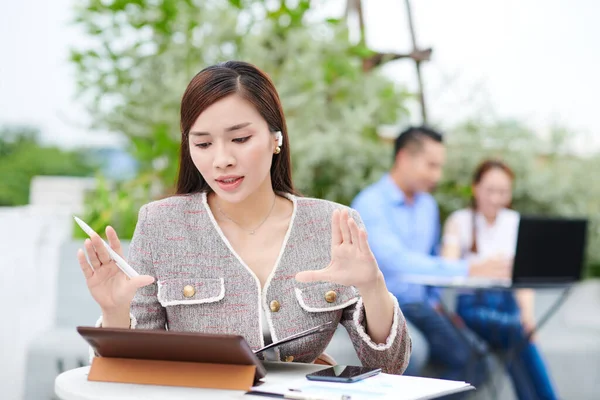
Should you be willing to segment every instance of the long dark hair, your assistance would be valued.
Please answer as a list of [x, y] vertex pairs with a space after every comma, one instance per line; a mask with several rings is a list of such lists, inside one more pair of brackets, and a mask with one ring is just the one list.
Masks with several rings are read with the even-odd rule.
[[285, 193], [296, 194], [292, 183], [290, 151], [286, 123], [279, 96], [270, 78], [258, 68], [248, 63], [237, 61], [229, 61], [205, 68], [192, 79], [183, 95], [181, 103], [181, 142], [179, 168], [177, 184], [177, 194], [186, 194], [198, 192], [211, 192], [210, 187], [198, 171], [190, 156], [188, 135], [191, 128], [200, 114], [210, 106], [221, 99], [232, 94], [236, 94], [241, 96], [252, 104], [266, 121], [271, 132], [281, 131], [283, 138], [283, 145], [279, 154], [274, 154], [270, 171], [273, 188], [276, 193]]
[[[474, 173], [472, 181], [472, 185], [474, 186], [480, 183], [484, 175], [489, 171], [495, 169], [503, 171], [510, 177], [511, 181], [514, 181], [515, 177], [514, 173], [510, 167], [507, 164], [500, 160], [494, 159], [488, 159], [479, 164]], [[472, 240], [471, 253], [477, 253], [478, 250], [476, 236], [476, 214], [477, 206], [475, 197], [473, 192], [471, 198], [472, 220]]]

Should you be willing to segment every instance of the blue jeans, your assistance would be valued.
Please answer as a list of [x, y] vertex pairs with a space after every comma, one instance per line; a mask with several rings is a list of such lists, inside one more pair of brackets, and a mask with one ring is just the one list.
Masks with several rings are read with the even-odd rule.
[[[408, 322], [417, 329], [425, 339], [428, 346], [430, 363], [441, 369], [439, 378], [453, 380], [466, 381], [477, 387], [483, 383], [487, 377], [489, 370], [489, 359], [483, 355], [486, 349], [486, 345], [464, 326], [455, 326], [446, 315], [440, 312], [427, 303], [402, 304], [401, 309]], [[407, 375], [419, 375], [421, 372], [409, 367]]]
[[507, 368], [519, 400], [545, 399], [554, 400], [556, 396], [543, 360], [537, 348], [533, 343], [525, 341], [525, 333], [520, 320], [520, 311], [512, 292], [487, 290], [471, 294], [460, 295], [458, 299], [457, 312], [469, 327], [487, 342], [493, 349], [509, 351], [509, 359]]

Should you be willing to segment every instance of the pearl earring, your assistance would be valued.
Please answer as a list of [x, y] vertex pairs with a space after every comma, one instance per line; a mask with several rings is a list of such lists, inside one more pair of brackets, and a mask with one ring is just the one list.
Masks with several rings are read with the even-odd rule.
[[283, 144], [283, 137], [281, 131], [276, 131], [275, 134], [278, 141], [278, 145], [275, 149], [274, 153], [277, 154], [278, 154], [281, 152], [281, 148]]

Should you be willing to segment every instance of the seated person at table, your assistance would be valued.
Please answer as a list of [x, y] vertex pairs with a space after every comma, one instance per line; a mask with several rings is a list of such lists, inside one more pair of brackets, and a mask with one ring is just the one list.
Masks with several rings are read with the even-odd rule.
[[[534, 343], [525, 337], [534, 329], [533, 291], [529, 289], [517, 290], [516, 298], [510, 290], [479, 290], [474, 293], [465, 293], [458, 296], [457, 312], [467, 325], [495, 349], [510, 350], [515, 346], [522, 346], [509, 363], [508, 370], [519, 399], [555, 399], [556, 397], [543, 361]], [[483, 257], [496, 257], [510, 261], [515, 255], [519, 218], [519, 213], [508, 208], [512, 200], [513, 171], [504, 163], [496, 160], [486, 160], [475, 171], [472, 188], [473, 194], [471, 207], [454, 212], [447, 220], [444, 230], [442, 255], [450, 259], [461, 259], [476, 260]]]
[[441, 310], [438, 289], [410, 283], [404, 279], [409, 275], [444, 276], [470, 276], [508, 277], [510, 271], [507, 264], [492, 260], [484, 260], [470, 263], [464, 260], [447, 260], [436, 254], [439, 242], [440, 224], [438, 207], [434, 198], [429, 192], [433, 190], [440, 178], [445, 157], [445, 149], [441, 134], [427, 127], [411, 127], [400, 134], [395, 142], [393, 169], [377, 182], [363, 190], [353, 201], [352, 207], [359, 211], [369, 232], [369, 243], [390, 290], [398, 299], [409, 324], [409, 330], [413, 339], [413, 356], [407, 373], [411, 375], [421, 375], [424, 364], [429, 360], [441, 369], [440, 377], [452, 380], [464, 380], [476, 386], [485, 380], [487, 360], [479, 356], [477, 363], [473, 363], [475, 353], [484, 344], [467, 330], [461, 332]]
[[[381, 272], [368, 244], [366, 231], [357, 212], [334, 202], [298, 196], [291, 180], [290, 151], [286, 124], [279, 97], [269, 77], [254, 66], [243, 62], [232, 61], [204, 68], [190, 81], [181, 101], [181, 143], [177, 195], [143, 205], [130, 247], [128, 263], [141, 275], [130, 280], [113, 262], [97, 235], [84, 243], [90, 264], [81, 249], [78, 258], [90, 292], [103, 311], [99, 327], [147, 329], [242, 335], [253, 350], [263, 347], [266, 341], [275, 341], [330, 321], [345, 326], [363, 366], [383, 368], [388, 373], [401, 374], [408, 365], [411, 343], [403, 315], [394, 296], [389, 293]], [[282, 345], [274, 350], [278, 361], [313, 363], [323, 353], [335, 331], [331, 330]], [[106, 232], [110, 245], [117, 252], [122, 251], [116, 232], [108, 226]]]

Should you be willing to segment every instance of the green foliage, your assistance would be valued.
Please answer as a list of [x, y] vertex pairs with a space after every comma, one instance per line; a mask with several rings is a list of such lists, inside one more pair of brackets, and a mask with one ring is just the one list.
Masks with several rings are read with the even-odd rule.
[[[88, 0], [78, 4], [77, 20], [91, 38], [89, 47], [72, 51], [72, 60], [76, 67], [81, 97], [86, 100], [97, 126], [127, 135], [131, 140], [131, 151], [139, 161], [142, 175], [148, 175], [161, 193], [168, 193], [175, 181], [180, 137], [178, 112], [181, 96], [190, 79], [205, 66], [231, 59], [244, 60], [255, 64], [268, 73], [278, 88], [288, 123], [296, 187], [303, 193], [346, 203], [370, 180], [388, 166], [389, 150], [378, 142], [375, 129], [378, 124], [394, 123], [406, 114], [404, 103], [407, 94], [379, 72], [363, 72], [362, 59], [372, 53], [369, 49], [351, 43], [345, 25], [334, 19], [321, 19], [312, 14], [311, 2], [306, 0], [294, 2], [248, 0], [244, 1], [140, 0], [133, 2]], [[130, 214], [136, 215], [140, 205], [151, 198], [150, 192], [130, 204]], [[96, 211], [111, 205], [101, 203], [102, 196], [93, 196], [88, 206]], [[103, 229], [101, 218], [91, 222], [93, 228]]]
[[28, 127], [5, 127], [0, 129], [0, 206], [15, 206], [28, 204], [31, 180], [34, 176], [41, 175], [68, 176], [90, 176], [93, 172], [93, 166], [86, 162], [81, 153], [62, 150], [58, 148], [44, 146], [39, 143], [39, 130]]
[[[230, 59], [244, 60], [256, 64], [270, 75], [278, 88], [287, 118], [291, 143], [294, 179], [298, 189], [306, 195], [324, 198], [348, 204], [358, 191], [381, 175], [391, 164], [391, 149], [377, 141], [376, 126], [396, 122], [406, 116], [405, 101], [408, 94], [376, 71], [364, 72], [361, 61], [374, 53], [369, 48], [349, 42], [347, 29], [341, 19], [321, 19], [313, 13], [314, 1], [254, 0], [88, 0], [77, 3], [77, 21], [91, 39], [89, 47], [72, 51], [72, 61], [76, 67], [81, 97], [88, 104], [97, 126], [122, 133], [130, 139], [132, 153], [140, 163], [140, 176], [135, 180], [114, 186], [101, 179], [97, 193], [89, 197], [86, 219], [95, 230], [102, 231], [107, 224], [114, 225], [123, 238], [131, 238], [139, 207], [152, 198], [167, 194], [175, 181], [179, 143], [179, 103], [184, 89], [193, 75], [206, 66]], [[528, 213], [591, 217], [589, 255], [590, 269], [600, 273], [600, 203], [596, 201], [600, 194], [600, 186], [588, 179], [577, 179], [600, 167], [600, 158], [580, 159], [565, 153], [570, 143], [566, 130], [556, 128], [545, 142], [519, 123], [471, 121], [454, 128], [448, 136], [448, 159], [445, 177], [436, 194], [443, 216], [467, 204], [471, 194], [470, 179], [476, 164], [486, 157], [501, 157], [511, 165], [517, 176], [514, 205], [517, 210]]]
[[[131, 181], [114, 183], [108, 181], [98, 174], [97, 178], [98, 182], [95, 191], [87, 194], [86, 207], [83, 218], [95, 231], [104, 236], [104, 228], [109, 225], [115, 229], [121, 239], [130, 239], [133, 235], [137, 220], [139, 205], [147, 201], [151, 186], [148, 175], [142, 175]], [[75, 225], [74, 234], [76, 238], [88, 238], [87, 234]]]
[[576, 136], [559, 127], [552, 130], [548, 139], [542, 139], [532, 131], [521, 124], [513, 121], [494, 123], [488, 123], [481, 121], [470, 121], [452, 129], [447, 136], [447, 153], [448, 157], [443, 180], [436, 194], [443, 218], [454, 210], [467, 206], [471, 196], [471, 178], [477, 164], [487, 158], [501, 158], [514, 170], [516, 176], [513, 207], [521, 213], [570, 217], [586, 217], [590, 219], [590, 224], [587, 254], [588, 270], [589, 275], [600, 276], [600, 201], [600, 185], [590, 175], [590, 171], [597, 171], [600, 167], [600, 155], [589, 157], [574, 156], [571, 148]]
[[[377, 71], [363, 72], [362, 61], [374, 53], [364, 45], [350, 43], [343, 19], [321, 19], [313, 13], [314, 1], [254, 0], [85, 0], [77, 3], [77, 21], [89, 36], [89, 46], [72, 52], [72, 60], [76, 68], [81, 97], [89, 107], [96, 126], [122, 133], [130, 139], [132, 153], [140, 163], [140, 175], [136, 180], [115, 185], [100, 179], [97, 192], [89, 197], [86, 221], [99, 232], [111, 223], [125, 240], [131, 237], [140, 205], [168, 193], [175, 181], [180, 134], [178, 123], [179, 101], [188, 81], [202, 68], [225, 60], [236, 59], [252, 62], [268, 73], [278, 88], [287, 118], [292, 152], [294, 180], [298, 189], [306, 195], [324, 198], [348, 204], [358, 191], [380, 176], [391, 164], [391, 149], [377, 141], [376, 125], [395, 123], [407, 115], [404, 105], [408, 94]], [[466, 205], [471, 195], [470, 180], [476, 164], [486, 157], [501, 157], [514, 169], [517, 176], [514, 207], [524, 213], [592, 217], [588, 256], [591, 274], [600, 275], [600, 185], [585, 177], [600, 166], [600, 158], [577, 158], [564, 151], [571, 143], [565, 129], [554, 129], [549, 140], [543, 141], [530, 130], [515, 122], [488, 123], [481, 121], [470, 121], [453, 129], [448, 137], [448, 160], [444, 179], [436, 194], [443, 216]]]

